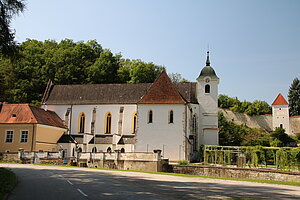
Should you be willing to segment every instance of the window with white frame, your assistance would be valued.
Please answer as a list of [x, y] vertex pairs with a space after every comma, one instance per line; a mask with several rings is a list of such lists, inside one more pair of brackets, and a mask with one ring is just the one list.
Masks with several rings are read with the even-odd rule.
[[10, 143], [12, 143], [13, 139], [13, 131], [11, 130], [7, 130], [6, 133], [6, 137], [5, 142]]
[[26, 130], [22, 130], [21, 133], [21, 138], [20, 142], [23, 143], [28, 142], [28, 131]]

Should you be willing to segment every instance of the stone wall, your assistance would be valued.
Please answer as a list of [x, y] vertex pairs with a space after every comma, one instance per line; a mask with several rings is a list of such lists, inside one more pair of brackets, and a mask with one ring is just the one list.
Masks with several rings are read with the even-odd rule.
[[169, 170], [169, 172], [184, 174], [198, 175], [203, 176], [210, 176], [227, 178], [250, 179], [265, 180], [288, 181], [300, 181], [300, 172], [289, 172], [275, 171], [255, 169], [243, 168], [232, 168], [226, 167], [204, 166], [190, 166], [176, 165], [172, 165], [172, 166]]
[[226, 119], [233, 122], [234, 123], [240, 125], [246, 125], [251, 128], [260, 128], [265, 130], [269, 132], [270, 131], [272, 131], [272, 116], [270, 115], [264, 115], [250, 116], [243, 113], [237, 113], [232, 111], [228, 109], [219, 109], [219, 111], [221, 111]]
[[294, 117], [290, 117], [290, 125], [291, 127], [290, 126], [291, 131], [293, 134], [300, 133], [300, 116], [296, 116]]
[[[264, 115], [250, 116], [246, 114], [242, 113], [237, 113], [232, 111], [228, 109], [223, 109], [219, 108], [219, 111], [223, 113], [224, 117], [228, 120], [231, 121], [236, 124], [241, 125], [246, 125], [251, 128], [260, 128], [265, 130], [269, 132], [271, 132], [273, 129], [272, 115]], [[296, 116], [294, 117], [290, 117], [290, 130], [291, 134], [300, 133], [300, 116]]]
[[20, 160], [18, 154], [19, 153], [0, 153], [0, 162], [20, 162]]

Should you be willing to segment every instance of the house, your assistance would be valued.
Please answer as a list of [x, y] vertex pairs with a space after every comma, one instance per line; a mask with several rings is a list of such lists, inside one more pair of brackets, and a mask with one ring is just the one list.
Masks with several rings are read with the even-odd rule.
[[63, 122], [54, 111], [47, 111], [38, 107], [33, 106], [26, 104], [12, 104], [4, 103], [0, 105], [0, 152], [17, 152], [21, 148], [27, 151], [58, 151], [57, 141], [67, 130]]
[[191, 160], [197, 156], [197, 152], [201, 144], [218, 144], [218, 111], [217, 104], [219, 79], [214, 70], [210, 65], [209, 52], [207, 52], [206, 66], [201, 71], [196, 82], [178, 83], [172, 83], [166, 72], [162, 72], [153, 83], [125, 84], [98, 84], [76, 85], [54, 85], [50, 82], [45, 91], [42, 102], [45, 109], [55, 111], [59, 117], [63, 119], [68, 129], [67, 134], [63, 135], [58, 142], [68, 156], [73, 157], [76, 151], [91, 152], [108, 152], [112, 151], [131, 152], [151, 152], [157, 149], [162, 150], [162, 156], [171, 160]]

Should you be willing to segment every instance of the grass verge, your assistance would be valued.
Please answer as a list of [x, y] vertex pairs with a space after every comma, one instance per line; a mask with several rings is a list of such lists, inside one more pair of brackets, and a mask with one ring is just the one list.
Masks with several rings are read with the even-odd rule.
[[[294, 181], [284, 181], [266, 180], [248, 179], [227, 178], [220, 177], [206, 176], [197, 175], [181, 174], [174, 173], [160, 172], [143, 171], [133, 170], [112, 169], [104, 168], [91, 168], [94, 169], [104, 170], [113, 171], [121, 171], [136, 172], [152, 174], [170, 175], [174, 176], [191, 177], [209, 178], [212, 179], [228, 180], [239, 181], [255, 182], [260, 183], [275, 184], [282, 185], [299, 186], [300, 188], [300, 182]], [[44, 164], [40, 164], [38, 165], [47, 166], [57, 166], [62, 167], [81, 168], [87, 168], [85, 167], [70, 166], [64, 165], [58, 165]]]
[[17, 178], [15, 174], [11, 171], [7, 169], [3, 168], [0, 168], [0, 200], [4, 199], [5, 195], [11, 191], [15, 186], [17, 182]]

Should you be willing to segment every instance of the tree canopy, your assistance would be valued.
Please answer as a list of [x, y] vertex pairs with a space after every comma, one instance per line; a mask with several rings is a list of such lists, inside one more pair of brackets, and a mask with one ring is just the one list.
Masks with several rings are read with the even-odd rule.
[[24, 1], [22, 0], [0, 0], [0, 53], [7, 56], [12, 56], [12, 55], [15, 51], [15, 44], [16, 44], [14, 40], [14, 31], [11, 29], [10, 24], [13, 17], [23, 11], [25, 7]]
[[220, 94], [218, 100], [218, 106], [221, 108], [226, 108], [231, 110], [235, 112], [244, 113], [250, 115], [255, 115], [270, 114], [272, 110], [270, 106], [267, 102], [263, 101], [256, 100], [253, 102], [252, 103], [244, 100], [242, 103], [237, 97], [235, 97], [233, 98], [226, 95], [224, 95]]
[[89, 84], [112, 83], [136, 83], [153, 82], [164, 67], [156, 65], [151, 62], [147, 63], [140, 60], [133, 60], [122, 58], [122, 54], [114, 54], [108, 49], [104, 49], [97, 41], [93, 40], [86, 42], [75, 42], [69, 39], [65, 39], [60, 42], [49, 40], [43, 42], [35, 40], [27, 40], [18, 46], [18, 55], [17, 60], [12, 61], [4, 56], [0, 54], [0, 102], [5, 101], [13, 103], [27, 103], [38, 104], [41, 100], [42, 96], [47, 84], [48, 80], [52, 80], [54, 84]]
[[288, 97], [289, 105], [289, 111], [291, 116], [293, 116], [300, 115], [300, 82], [298, 78], [295, 78], [292, 83], [289, 89]]

